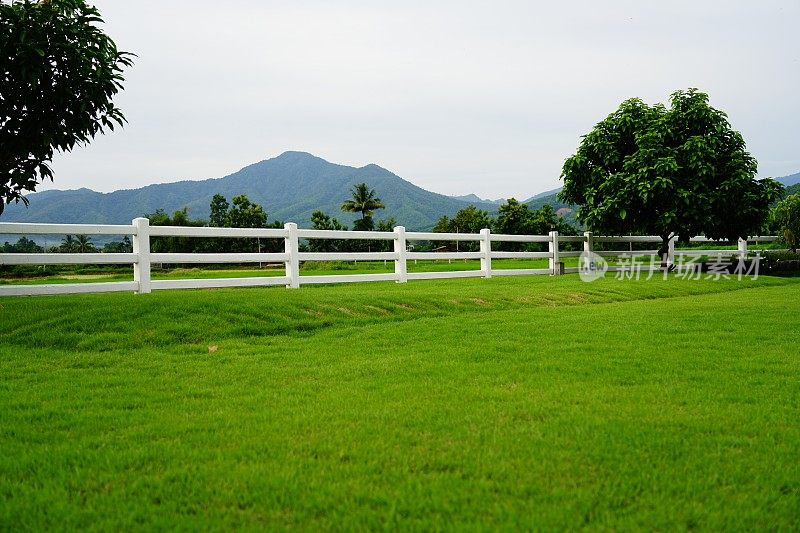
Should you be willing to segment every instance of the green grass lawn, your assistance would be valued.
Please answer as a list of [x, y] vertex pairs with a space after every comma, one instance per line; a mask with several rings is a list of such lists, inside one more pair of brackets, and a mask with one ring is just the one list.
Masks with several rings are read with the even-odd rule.
[[178, 291], [0, 299], [0, 529], [406, 529], [606, 529], [797, 530], [800, 525], [800, 367], [797, 331], [800, 320], [800, 284], [796, 279], [601, 281], [581, 283], [576, 275], [305, 287]]
[[[157, 268], [152, 271], [152, 280], [195, 279], [214, 279], [223, 278], [285, 276], [285, 270], [282, 266], [272, 265], [259, 268], [252, 266], [230, 265], [161, 268]], [[115, 271], [77, 272], [70, 270], [52, 272], [48, 275], [0, 278], [0, 284], [44, 284], [89, 283], [133, 280], [132, 267]], [[393, 261], [328, 262], [324, 261], [305, 262], [301, 269], [301, 276], [393, 273], [395, 268]], [[409, 272], [418, 272], [480, 270], [480, 260], [453, 261], [443, 260], [409, 261], [407, 267]], [[514, 259], [510, 260], [494, 260], [495, 268], [523, 269], [532, 268], [548, 268], [548, 259], [540, 260]], [[576, 258], [573, 266], [577, 266]]]

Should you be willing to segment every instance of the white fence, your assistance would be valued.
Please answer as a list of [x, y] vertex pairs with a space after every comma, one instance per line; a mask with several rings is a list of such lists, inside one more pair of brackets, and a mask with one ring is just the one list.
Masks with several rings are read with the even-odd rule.
[[[392, 232], [341, 231], [299, 229], [295, 223], [287, 223], [283, 229], [256, 229], [166, 226], [150, 226], [147, 218], [137, 218], [129, 225], [50, 224], [0, 223], [0, 235], [120, 235], [132, 237], [133, 253], [68, 253], [0, 254], [0, 265], [97, 264], [132, 264], [134, 271], [134, 281], [66, 284], [33, 284], [0, 286], [0, 296], [129, 291], [148, 294], [151, 290], [283, 285], [289, 288], [297, 288], [302, 284], [318, 284], [348, 282], [389, 281], [404, 283], [410, 280], [521, 275], [555, 275], [578, 272], [578, 267], [563, 268], [562, 258], [580, 257], [582, 250], [561, 250], [561, 243], [581, 243], [584, 251], [591, 251], [606, 256], [652, 256], [657, 250], [633, 250], [633, 244], [660, 243], [662, 238], [655, 236], [627, 236], [619, 237], [595, 236], [588, 232], [581, 236], [563, 236], [554, 231], [546, 235], [517, 235], [495, 234], [486, 229], [477, 234], [418, 232], [407, 232], [401, 225]], [[245, 238], [284, 239], [284, 251], [277, 253], [150, 253], [150, 237]], [[151, 264], [226, 264], [258, 263], [263, 262], [284, 263], [284, 276], [247, 277], [207, 279], [151, 280]], [[307, 261], [382, 261], [394, 261], [394, 272], [376, 274], [300, 275], [300, 264]], [[301, 252], [299, 239], [380, 240], [393, 241], [393, 252]], [[408, 272], [408, 262], [414, 260], [480, 260], [480, 269], [437, 272]], [[453, 252], [413, 252], [408, 245], [410, 241], [471, 241], [479, 243], [479, 251]], [[530, 269], [494, 269], [492, 259], [548, 259], [548, 268]], [[680, 251], [685, 257], [724, 254], [746, 257], [749, 241], [740, 239], [737, 250], [711, 250], [697, 249]], [[492, 251], [492, 244], [502, 242], [529, 243], [547, 243], [548, 251]], [[630, 246], [628, 250], [595, 251], [595, 243], [617, 243]], [[668, 264], [675, 260], [675, 238], [669, 244]], [[762, 243], [775, 241], [779, 237], [760, 237], [749, 240]], [[692, 242], [715, 242], [703, 237], [695, 237]]]

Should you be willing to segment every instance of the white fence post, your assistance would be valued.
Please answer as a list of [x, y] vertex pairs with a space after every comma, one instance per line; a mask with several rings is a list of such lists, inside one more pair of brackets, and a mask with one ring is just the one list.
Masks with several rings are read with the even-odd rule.
[[589, 231], [584, 232], [584, 243], [583, 241], [584, 252], [588, 254], [589, 253], [593, 252], [593, 233]]
[[407, 244], [405, 231], [405, 227], [401, 226], [398, 226], [394, 228], [395, 235], [394, 244], [394, 250], [397, 255], [397, 259], [395, 261], [395, 273], [397, 277], [396, 283], [407, 283]]
[[151, 292], [151, 271], [150, 248], [150, 234], [149, 219], [145, 218], [137, 218], [132, 221], [135, 232], [132, 243], [133, 254], [137, 254], [137, 261], [134, 265], [134, 280], [138, 285], [138, 293], [145, 294]]
[[740, 259], [743, 260], [747, 258], [748, 252], [748, 243], [747, 239], [738, 238], [738, 250]]
[[285, 252], [288, 256], [285, 266], [288, 279], [287, 288], [299, 288], [300, 283], [299, 266], [299, 250], [298, 227], [296, 223], [288, 222], [284, 227], [287, 232], [285, 239]]
[[481, 269], [484, 273], [484, 278], [488, 279], [492, 277], [491, 252], [491, 239], [490, 235], [491, 233], [490, 229], [486, 228], [480, 231], [481, 239], [479, 242], [479, 249], [481, 253]]
[[549, 234], [550, 239], [548, 245], [551, 256], [549, 260], [549, 264], [551, 275], [560, 275], [561, 273], [560, 265], [558, 231], [551, 231]]
[[665, 263], [665, 272], [669, 272], [675, 264], [675, 244], [678, 237], [675, 233], [668, 239], [668, 244], [667, 255]]

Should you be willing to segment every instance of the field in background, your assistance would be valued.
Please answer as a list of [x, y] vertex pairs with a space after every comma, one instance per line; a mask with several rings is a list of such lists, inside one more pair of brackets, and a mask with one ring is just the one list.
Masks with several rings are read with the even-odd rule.
[[[51, 283], [73, 283], [107, 281], [133, 281], [133, 271], [131, 267], [90, 267], [77, 270], [69, 266], [63, 270], [49, 266], [44, 268], [38, 266], [36, 275], [0, 278], [0, 284]], [[186, 267], [167, 265], [163, 268], [153, 268], [152, 275], [153, 280], [166, 279], [204, 279], [246, 277], [279, 276], [285, 275], [285, 268], [282, 264], [270, 265], [266, 264], [262, 266], [212, 265], [194, 265]], [[301, 275], [321, 275], [387, 273], [394, 272], [394, 261], [315, 261], [304, 263], [301, 268]], [[473, 270], [480, 270], [480, 260], [444, 260], [432, 261], [420, 260], [408, 262], [409, 272], [423, 272]], [[513, 260], [494, 260], [500, 268], [548, 268], [548, 259], [533, 260], [527, 259]], [[577, 266], [578, 262], [575, 258], [570, 262]]]
[[305, 287], [300, 290], [236, 289], [2, 299], [0, 314], [0, 526], [11, 529], [232, 528], [353, 528], [702, 529], [797, 529], [800, 524], [800, 390], [796, 335], [800, 310], [800, 284], [793, 279], [601, 281], [581, 283], [576, 275]]
[[[0, 275], [0, 284], [84, 283], [126, 281], [133, 281], [133, 268], [128, 266], [98, 266], [50, 265], [43, 267], [24, 267], [24, 274], [15, 274], [12, 270]], [[152, 280], [181, 279], [203, 279], [276, 276], [286, 275], [283, 264], [265, 264], [259, 267], [255, 265], [240, 266], [234, 265], [192, 265], [184, 267], [177, 265], [165, 265], [162, 269], [157, 266], [152, 270]], [[300, 275], [320, 275], [388, 273], [394, 272], [394, 261], [311, 261], [301, 264]], [[463, 270], [480, 270], [480, 260], [408, 260], [408, 272], [449, 272]], [[493, 269], [548, 269], [548, 259], [493, 259]], [[579, 267], [579, 258], [562, 258], [566, 268]], [[650, 257], [641, 257], [636, 260], [642, 267], [650, 264]], [[609, 265], [620, 264], [620, 257], [607, 257]], [[630, 258], [622, 258], [623, 263], [630, 265]], [[716, 249], [727, 248], [717, 245]], [[699, 260], [708, 259], [700, 256]], [[698, 246], [692, 249], [702, 249]]]

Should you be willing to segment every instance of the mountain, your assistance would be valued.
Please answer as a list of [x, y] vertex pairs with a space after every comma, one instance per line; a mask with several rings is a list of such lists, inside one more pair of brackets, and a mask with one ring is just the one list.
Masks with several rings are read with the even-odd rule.
[[562, 202], [556, 197], [561, 188], [537, 195], [524, 202], [528, 205], [530, 209], [535, 211], [548, 204], [551, 205], [558, 215], [562, 217], [565, 221], [579, 228], [580, 226], [575, 217], [575, 213], [577, 206]]
[[[525, 201], [524, 203], [539, 205], [539, 202], [534, 202], [537, 200], [546, 200], [546, 203], [550, 203], [554, 206], [557, 202], [555, 195], [562, 190], [563, 187], [559, 187], [554, 189], [542, 192], [533, 196]], [[794, 174], [778, 178], [773, 178], [777, 181], [787, 187], [800, 183], [800, 172]], [[474, 195], [469, 195], [473, 197], [478, 198]]]
[[467, 194], [469, 195], [455, 196], [451, 196], [451, 198], [470, 203], [471, 204], [486, 203], [498, 205], [498, 206], [505, 202], [505, 199], [499, 199], [493, 200], [487, 199], [483, 199], [474, 194]]
[[[575, 217], [575, 211], [577, 206], [570, 204], [566, 204], [558, 200], [556, 194], [561, 191], [561, 186], [559, 188], [537, 194], [524, 202], [528, 204], [531, 210], [536, 210], [547, 204], [552, 205], [556, 212], [564, 218], [568, 222], [576, 226], [580, 226]], [[784, 192], [783, 197], [800, 192], [800, 173], [796, 173], [785, 177], [775, 178], [775, 180], [783, 184], [786, 188]]]
[[533, 196], [525, 201], [524, 203], [529, 203], [535, 200], [538, 200], [547, 197], [555, 197], [556, 194], [561, 191], [563, 187], [558, 187], [558, 188], [542, 192]]
[[792, 185], [786, 187], [781, 198], [782, 199], [787, 197], [791, 195], [800, 193], [800, 182], [799, 182]]
[[225, 177], [195, 181], [187, 181], [150, 185], [143, 188], [102, 193], [86, 189], [62, 191], [45, 191], [29, 195], [30, 205], [27, 209], [21, 204], [10, 204], [0, 218], [2, 222], [86, 223], [127, 224], [133, 219], [161, 208], [170, 213], [187, 206], [192, 218], [208, 218], [211, 197], [218, 192], [230, 200], [234, 195], [246, 194], [251, 201], [261, 204], [271, 220], [292, 221], [303, 227], [309, 227], [312, 212], [318, 209], [350, 225], [357, 215], [341, 212], [341, 204], [350, 196], [349, 188], [364, 181], [375, 190], [387, 208], [376, 213], [376, 219], [394, 217], [398, 223], [415, 230], [432, 228], [438, 218], [443, 215], [451, 216], [470, 204], [494, 213], [498, 207], [493, 203], [482, 201], [466, 201], [427, 191], [374, 164], [358, 168], [334, 164], [305, 152], [287, 152], [277, 157], [253, 164]]
[[794, 174], [783, 177], [775, 178], [774, 179], [786, 187], [800, 183], [800, 172]]
[[[393, 217], [401, 224], [412, 230], [431, 229], [441, 215], [451, 216], [471, 203], [495, 216], [501, 200], [484, 200], [473, 194], [459, 197], [451, 197], [424, 190], [373, 163], [359, 168], [335, 164], [305, 152], [286, 152], [277, 157], [253, 164], [222, 178], [149, 185], [143, 188], [101, 193], [86, 188], [66, 191], [50, 190], [29, 195], [30, 205], [14, 204], [7, 206], [0, 218], [0, 222], [88, 223], [128, 224], [134, 218], [162, 209], [169, 213], [187, 206], [192, 218], [207, 218], [212, 195], [219, 193], [231, 200], [234, 195], [245, 194], [254, 202], [261, 204], [269, 215], [269, 220], [293, 221], [302, 227], [309, 227], [311, 214], [317, 208], [351, 226], [356, 215], [341, 212], [340, 206], [349, 196], [349, 188], [358, 183], [367, 182], [388, 207], [376, 213], [376, 219]], [[556, 197], [559, 188], [537, 194], [524, 202], [534, 211], [548, 203], [569, 222], [574, 223], [575, 206], [558, 201]], [[787, 187], [800, 184], [800, 173], [776, 179]]]

